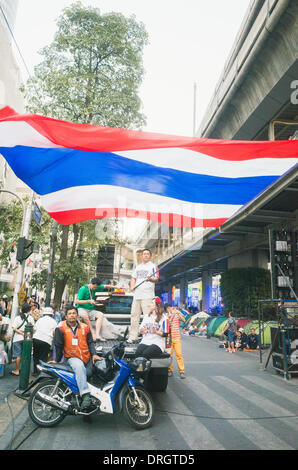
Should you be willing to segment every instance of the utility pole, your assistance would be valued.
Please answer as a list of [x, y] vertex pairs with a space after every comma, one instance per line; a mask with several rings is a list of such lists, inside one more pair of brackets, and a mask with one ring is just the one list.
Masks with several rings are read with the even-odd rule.
[[[11, 315], [11, 320], [9, 329], [11, 330], [11, 326], [14, 320], [17, 315], [18, 309], [18, 293], [22, 285], [23, 281], [25, 264], [26, 260], [23, 260], [22, 263], [19, 263], [16, 282], [15, 285], [13, 299]], [[29, 203], [25, 211], [25, 215], [23, 215], [23, 220], [22, 227], [21, 236], [27, 239], [29, 235], [31, 222], [32, 218], [32, 210], [34, 198], [34, 193], [32, 190], [30, 197]]]
[[50, 262], [48, 267], [48, 271], [47, 284], [46, 291], [45, 306], [48, 307], [50, 306], [51, 296], [53, 281], [54, 264], [57, 241], [58, 223], [54, 219], [53, 226], [51, 237], [51, 253]]

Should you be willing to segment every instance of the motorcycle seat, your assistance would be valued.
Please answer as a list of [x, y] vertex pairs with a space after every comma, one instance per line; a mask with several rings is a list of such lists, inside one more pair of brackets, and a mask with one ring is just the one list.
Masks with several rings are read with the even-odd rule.
[[160, 358], [167, 358], [171, 357], [169, 353], [167, 353], [163, 352]]
[[74, 371], [71, 366], [65, 363], [51, 363], [51, 364], [40, 361], [40, 362], [42, 366], [54, 369], [58, 369], [67, 371], [71, 372], [75, 372]]

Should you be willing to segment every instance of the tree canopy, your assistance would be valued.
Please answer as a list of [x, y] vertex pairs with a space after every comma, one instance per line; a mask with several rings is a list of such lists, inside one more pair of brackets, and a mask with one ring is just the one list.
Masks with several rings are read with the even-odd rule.
[[[64, 9], [57, 23], [57, 30], [53, 42], [41, 50], [42, 61], [35, 67], [33, 77], [29, 79], [23, 89], [27, 103], [26, 108], [28, 112], [36, 113], [62, 120], [67, 120], [72, 122], [101, 125], [111, 127], [140, 129], [145, 123], [145, 117], [141, 111], [141, 101], [137, 93], [144, 74], [142, 62], [143, 47], [148, 43], [148, 36], [143, 24], [137, 21], [134, 15], [128, 18], [119, 13], [101, 14], [99, 9], [90, 7], [84, 8], [80, 2], [76, 2], [69, 7]], [[97, 257], [95, 253], [102, 244], [109, 242], [122, 243], [116, 233], [107, 235], [106, 240], [99, 240], [94, 236], [96, 220], [68, 226], [60, 226], [58, 234], [59, 240], [55, 266], [55, 302], [59, 304], [66, 284], [73, 285], [78, 278], [84, 283], [89, 271], [75, 258], [76, 250], [79, 243], [85, 248], [84, 265], [94, 270]], [[44, 272], [33, 277], [33, 282], [45, 283], [46, 277]]]
[[142, 59], [143, 48], [148, 43], [148, 37], [143, 24], [137, 22], [134, 16], [128, 18], [120, 13], [109, 13], [101, 15], [100, 10], [92, 7], [84, 8], [79, 1], [64, 10], [58, 21], [58, 28], [53, 41], [50, 45], [43, 48], [40, 53], [44, 60], [34, 68], [34, 76], [32, 80], [28, 80], [26, 87], [27, 109], [31, 112], [36, 112], [59, 119], [69, 120], [73, 122], [96, 124], [112, 127], [131, 128], [141, 128], [145, 122], [145, 118], [141, 111], [141, 102], [138, 95], [138, 90], [144, 74]]

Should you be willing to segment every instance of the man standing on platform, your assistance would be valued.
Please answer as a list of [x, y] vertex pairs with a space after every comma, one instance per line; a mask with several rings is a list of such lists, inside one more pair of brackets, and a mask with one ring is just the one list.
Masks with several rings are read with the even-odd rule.
[[149, 314], [153, 299], [155, 298], [155, 285], [158, 281], [159, 277], [157, 266], [152, 261], [152, 252], [148, 249], [144, 249], [142, 252], [142, 263], [136, 266], [131, 278], [130, 287], [131, 291], [134, 292], [134, 299], [132, 305], [131, 314], [130, 335], [128, 341], [130, 344], [138, 339], [139, 331], [139, 325], [141, 313], [142, 312], [144, 316]]
[[[96, 302], [96, 298], [95, 296], [96, 292], [102, 292], [106, 289], [115, 288], [111, 285], [106, 285], [102, 284], [99, 278], [96, 277], [91, 279], [90, 283], [83, 286], [79, 289], [77, 296], [76, 302], [76, 306], [78, 310], [79, 315], [83, 322], [88, 325], [92, 334], [93, 340], [98, 340], [105, 341], [105, 339], [100, 336], [100, 332], [102, 325], [104, 317], [103, 313], [95, 310], [94, 306]], [[96, 321], [96, 325], [95, 332], [92, 326], [91, 321]]]

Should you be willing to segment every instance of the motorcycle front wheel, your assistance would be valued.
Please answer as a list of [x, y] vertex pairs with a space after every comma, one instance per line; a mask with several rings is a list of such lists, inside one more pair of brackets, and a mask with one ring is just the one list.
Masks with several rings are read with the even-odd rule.
[[[125, 393], [123, 404], [123, 408], [124, 414], [132, 426], [136, 429], [144, 429], [150, 427], [152, 424], [154, 412], [154, 407], [152, 399], [150, 394], [146, 390], [139, 386], [136, 386], [134, 390], [131, 388]], [[136, 398], [135, 392], [138, 396]]]
[[[63, 421], [66, 415], [64, 411], [60, 410], [49, 405], [40, 400], [39, 396], [39, 392], [49, 396], [52, 396], [56, 386], [57, 380], [51, 379], [43, 381], [36, 387], [32, 393], [28, 402], [28, 409], [29, 415], [33, 422], [34, 422], [41, 427], [52, 427]], [[65, 395], [68, 394], [68, 388], [63, 384], [59, 384], [55, 391], [54, 398], [65, 399]]]

